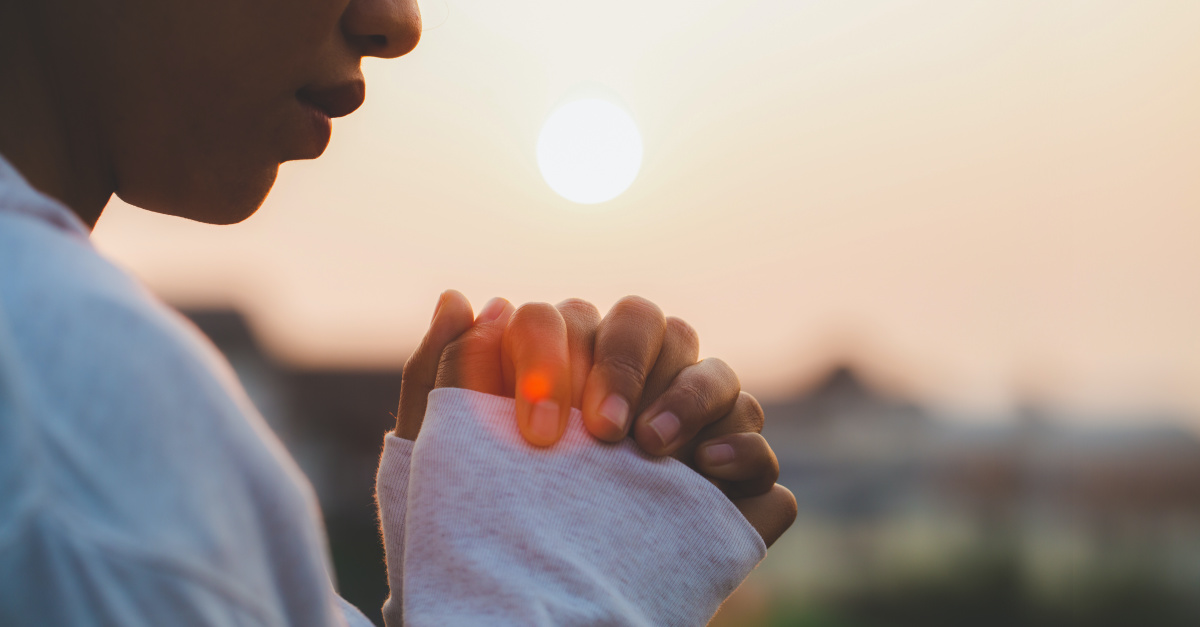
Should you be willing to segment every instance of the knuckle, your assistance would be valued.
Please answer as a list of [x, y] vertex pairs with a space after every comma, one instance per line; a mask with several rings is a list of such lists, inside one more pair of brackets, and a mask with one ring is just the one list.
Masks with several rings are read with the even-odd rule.
[[750, 428], [756, 433], [761, 433], [765, 422], [765, 413], [761, 405], [754, 396], [744, 391], [739, 393], [739, 395], [737, 403], [739, 407], [739, 413], [743, 414]]
[[713, 390], [701, 381], [693, 379], [680, 382], [675, 388], [673, 398], [677, 407], [685, 408], [695, 414], [704, 414], [713, 404]]
[[536, 319], [552, 315], [556, 309], [551, 305], [544, 302], [530, 302], [523, 304], [516, 309], [513, 316], [519, 316]]
[[556, 308], [548, 303], [539, 302], [523, 304], [514, 311], [509, 323], [509, 329], [515, 332], [542, 332], [557, 328], [561, 323], [561, 317]]
[[464, 339], [458, 339], [447, 345], [443, 351], [440, 362], [444, 364], [455, 364], [462, 360], [464, 356], [468, 353], [469, 343]]
[[767, 441], [759, 434], [753, 434], [756, 436], [755, 453], [758, 461], [760, 476], [764, 481], [769, 480], [768, 485], [773, 485], [777, 480], [779, 476], [780, 468], [777, 457]]
[[788, 526], [794, 523], [798, 515], [798, 504], [793, 493], [782, 486], [779, 486], [782, 490], [785, 496], [782, 500], [781, 507], [782, 507], [784, 516]]
[[740, 380], [735, 371], [724, 360], [714, 357], [703, 359], [702, 363], [712, 372], [714, 377], [733, 382], [740, 391]]
[[699, 338], [698, 334], [690, 324], [680, 318], [672, 316], [665, 319], [667, 335], [681, 342], [686, 346], [699, 348]]
[[559, 311], [569, 312], [595, 319], [599, 319], [600, 315], [598, 308], [593, 304], [583, 299], [572, 297], [563, 301], [558, 304]]
[[401, 372], [401, 378], [402, 384], [417, 381], [419, 369], [415, 361], [417, 357], [415, 353], [406, 360]]
[[642, 389], [645, 385], [647, 374], [645, 367], [636, 357], [623, 353], [615, 353], [605, 357], [602, 363], [598, 365], [605, 369], [609, 374], [611, 382], [614, 378]]
[[663, 324], [664, 316], [660, 308], [654, 303], [643, 297], [631, 295], [623, 297], [613, 306], [612, 311], [613, 315], [636, 317], [634, 318], [657, 321], [660, 325]]
[[594, 338], [601, 319], [598, 309], [590, 302], [576, 298], [571, 298], [561, 302], [556, 306], [561, 315], [569, 333], [575, 341], [594, 342]]

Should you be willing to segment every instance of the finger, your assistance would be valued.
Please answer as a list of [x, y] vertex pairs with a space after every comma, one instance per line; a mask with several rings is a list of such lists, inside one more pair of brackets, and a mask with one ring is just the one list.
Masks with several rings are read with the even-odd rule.
[[741, 391], [738, 395], [732, 411], [713, 423], [705, 427], [693, 438], [676, 451], [673, 455], [676, 459], [693, 466], [693, 453], [699, 444], [727, 435], [739, 433], [761, 433], [765, 420], [765, 416], [762, 408], [758, 401], [749, 393]]
[[633, 436], [644, 451], [656, 455], [670, 455], [686, 445], [704, 427], [719, 420], [734, 409], [740, 390], [740, 382], [730, 367], [719, 359], [709, 358], [686, 368], [676, 377], [667, 391], [638, 416], [633, 428]]
[[731, 499], [764, 494], [770, 490], [779, 477], [779, 465], [775, 454], [765, 439], [759, 433], [737, 433], [705, 442], [697, 450], [695, 457], [696, 469], [705, 476], [725, 482], [723, 490]]
[[699, 338], [697, 333], [688, 323], [676, 317], [668, 317], [665, 321], [665, 331], [659, 354], [644, 386], [641, 403], [634, 415], [641, 413], [651, 403], [659, 398], [670, 386], [672, 382], [684, 368], [696, 364], [699, 360]]
[[563, 318], [567, 329], [568, 346], [571, 386], [571, 407], [581, 407], [585, 385], [593, 363], [593, 350], [596, 333], [601, 317], [596, 307], [590, 303], [580, 299], [573, 298], [562, 301], [556, 306]]
[[607, 441], [617, 441], [624, 437], [629, 428], [631, 409], [639, 407], [647, 377], [659, 353], [665, 329], [665, 319], [660, 309], [648, 300], [638, 297], [626, 297], [617, 302], [600, 323], [596, 333], [594, 348], [594, 361], [585, 386], [582, 409], [585, 427], [597, 438]]
[[734, 500], [733, 503], [764, 540], [765, 544], [769, 547], [792, 525], [797, 515], [797, 503], [792, 493], [783, 486], [776, 484], [766, 494]]
[[440, 360], [444, 348], [472, 325], [473, 315], [469, 301], [459, 291], [449, 290], [441, 295], [433, 316], [430, 328], [420, 344], [407, 361], [403, 369], [400, 399], [395, 433], [399, 437], [412, 440], [416, 438], [424, 415], [428, 395], [435, 385]]
[[504, 331], [502, 345], [506, 367], [510, 365], [515, 389], [516, 409], [519, 430], [527, 441], [537, 446], [548, 446], [557, 442], [565, 429], [570, 409], [570, 382], [567, 329], [563, 317], [554, 306], [544, 303], [534, 303], [521, 306], [512, 315]]
[[515, 308], [506, 300], [498, 297], [490, 300], [476, 318], [472, 327], [446, 346], [442, 354], [434, 388], [455, 387], [496, 395], [506, 395], [501, 366], [501, 344], [504, 330]]

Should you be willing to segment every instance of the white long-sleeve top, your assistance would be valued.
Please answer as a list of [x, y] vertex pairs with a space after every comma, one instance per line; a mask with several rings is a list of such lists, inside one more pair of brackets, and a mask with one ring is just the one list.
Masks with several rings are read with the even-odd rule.
[[[245, 395], [227, 363], [193, 326], [93, 250], [85, 227], [65, 207], [34, 190], [0, 157], [0, 625], [370, 625], [365, 616], [338, 597], [330, 580], [324, 530], [311, 488]], [[516, 431], [511, 400], [450, 388], [432, 393], [422, 432], [415, 444], [388, 435], [376, 483], [391, 595], [383, 610], [388, 625], [687, 625], [704, 623], [765, 553], [762, 541], [726, 498], [708, 482], [674, 460], [646, 458], [631, 443], [600, 445], [583, 431], [576, 411], [563, 442], [547, 450], [527, 446]]]

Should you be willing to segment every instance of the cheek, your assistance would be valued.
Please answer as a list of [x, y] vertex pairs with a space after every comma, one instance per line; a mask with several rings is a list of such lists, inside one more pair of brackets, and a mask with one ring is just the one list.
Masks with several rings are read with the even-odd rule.
[[277, 0], [237, 4], [253, 6], [242, 10], [233, 25], [222, 32], [219, 43], [209, 40], [210, 51], [177, 65], [171, 79], [174, 95], [167, 109], [179, 113], [175, 123], [190, 136], [189, 145], [212, 156], [227, 152], [235, 160], [247, 151], [252, 160], [273, 159], [277, 162], [315, 156], [304, 146], [297, 146], [298, 138], [312, 127], [296, 98], [296, 91], [317, 80], [329, 80], [331, 63], [344, 62], [346, 58], [338, 21], [344, 2]]
[[127, 39], [120, 88], [108, 104], [117, 166], [118, 194], [128, 202], [155, 211], [213, 223], [237, 222], [251, 214], [262, 202], [274, 182], [279, 163], [311, 150], [312, 141], [294, 92], [320, 76], [322, 58], [329, 58], [339, 40], [338, 20], [346, 2], [279, 0], [215, 0], [186, 3], [192, 12], [186, 16], [164, 7], [181, 4], [154, 1], [146, 12], [157, 12], [155, 27], [138, 29], [136, 41]]
[[146, 100], [157, 105], [152, 107], [122, 134], [116, 160], [118, 192], [126, 202], [151, 210], [208, 222], [230, 222], [240, 220], [252, 213], [269, 191], [280, 162], [279, 129], [273, 115], [256, 115], [218, 100], [176, 98], [179, 92], [164, 90], [158, 97]]

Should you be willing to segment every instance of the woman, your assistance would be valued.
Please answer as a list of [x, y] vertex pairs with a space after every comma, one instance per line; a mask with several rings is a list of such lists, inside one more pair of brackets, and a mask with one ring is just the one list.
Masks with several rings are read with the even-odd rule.
[[[210, 223], [235, 223], [254, 213], [273, 184], [280, 162], [319, 157], [329, 139], [331, 120], [357, 109], [366, 93], [359, 65], [363, 56], [399, 57], [417, 45], [421, 25], [415, 2], [400, 0], [0, 0], [0, 450], [0, 624], [243, 625], [370, 624], [332, 591], [321, 523], [308, 485], [257, 416], [223, 359], [188, 324], [96, 253], [87, 238], [112, 194], [146, 209]], [[476, 316], [462, 295], [448, 291], [439, 302], [428, 334], [405, 368], [397, 430], [386, 439], [377, 486], [392, 594], [384, 610], [387, 624], [693, 624], [705, 621], [795, 517], [795, 502], [779, 485], [774, 457], [760, 435], [761, 411], [722, 362], [697, 359], [695, 333], [642, 299], [625, 299], [603, 319], [587, 302], [514, 306], [496, 298]]]

